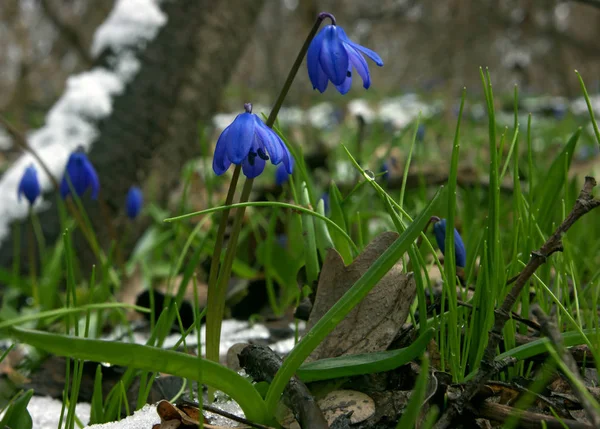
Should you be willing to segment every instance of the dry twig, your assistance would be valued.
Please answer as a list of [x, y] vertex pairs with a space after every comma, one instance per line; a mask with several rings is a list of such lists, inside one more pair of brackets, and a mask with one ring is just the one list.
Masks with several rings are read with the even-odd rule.
[[522, 290], [538, 268], [546, 262], [548, 257], [555, 252], [562, 250], [562, 237], [578, 219], [600, 205], [600, 200], [593, 198], [593, 189], [596, 185], [596, 179], [588, 176], [571, 212], [542, 246], [539, 250], [532, 252], [529, 261], [516, 280], [512, 288], [499, 309], [495, 311], [495, 318], [493, 327], [490, 332], [488, 342], [480, 368], [472, 379], [466, 384], [461, 396], [450, 404], [434, 427], [436, 429], [444, 429], [449, 427], [456, 416], [461, 414], [469, 402], [474, 396], [482, 385], [499, 371], [499, 363], [495, 359], [496, 349], [502, 339], [502, 329], [510, 317], [511, 310], [518, 298]]

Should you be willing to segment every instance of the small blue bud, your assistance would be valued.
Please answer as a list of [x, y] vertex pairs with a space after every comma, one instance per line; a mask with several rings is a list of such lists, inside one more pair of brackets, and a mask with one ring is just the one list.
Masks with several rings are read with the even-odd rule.
[[60, 187], [60, 193], [64, 200], [71, 192], [69, 180], [78, 197], [81, 197], [89, 187], [92, 194], [90, 198], [97, 199], [100, 186], [98, 176], [94, 168], [84, 152], [79, 150], [70, 155]]
[[[462, 239], [460, 235], [456, 229], [454, 229], [455, 256], [456, 260], [456, 266], [463, 268], [466, 266], [466, 250]], [[442, 254], [445, 254], [445, 247], [446, 225], [446, 219], [442, 219], [434, 223], [433, 229], [434, 233], [438, 246], [442, 252]]]
[[140, 188], [136, 186], [132, 186], [129, 190], [127, 194], [126, 201], [126, 212], [128, 217], [132, 220], [136, 218], [141, 210], [143, 203], [143, 196], [142, 192]]
[[26, 168], [19, 184], [18, 191], [18, 200], [20, 200], [23, 194], [28, 201], [30, 205], [33, 205], [35, 201], [40, 194], [41, 190], [37, 175], [37, 171], [34, 166], [35, 165], [31, 165]]
[[314, 37], [309, 46], [307, 53], [307, 65], [309, 77], [313, 87], [323, 93], [326, 89], [330, 80], [341, 94], [346, 94], [350, 89], [352, 82], [352, 73], [353, 67], [362, 79], [364, 88], [368, 89], [371, 83], [368, 65], [363, 55], [367, 56], [379, 66], [383, 66], [383, 62], [380, 56], [371, 50], [351, 41], [346, 34], [342, 27], [336, 25], [333, 17], [328, 14], [322, 14], [332, 19], [333, 25], [327, 25]]

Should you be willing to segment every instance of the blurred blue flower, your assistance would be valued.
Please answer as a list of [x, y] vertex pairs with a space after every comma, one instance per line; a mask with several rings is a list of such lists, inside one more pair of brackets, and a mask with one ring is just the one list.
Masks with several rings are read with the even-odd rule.
[[142, 192], [140, 188], [136, 186], [132, 186], [129, 190], [127, 194], [126, 201], [126, 212], [128, 217], [132, 220], [136, 218], [141, 210], [143, 203], [143, 196]]
[[379, 173], [384, 173], [381, 176], [383, 180], [387, 182], [389, 179], [389, 169], [387, 161], [382, 163]]
[[275, 181], [277, 186], [281, 186], [289, 180], [289, 175], [286, 169], [286, 167], [282, 162], [277, 168], [275, 174]]
[[271, 160], [272, 164], [276, 165], [282, 162], [288, 174], [293, 172], [293, 158], [280, 137], [252, 112], [252, 105], [248, 103], [244, 105], [246, 112], [239, 114], [231, 124], [221, 134], [216, 145], [213, 161], [213, 170], [218, 175], [222, 175], [227, 171], [231, 164], [242, 165], [242, 171], [247, 178], [255, 178], [263, 172], [266, 160]]
[[363, 81], [363, 87], [367, 90], [370, 86], [370, 75], [367, 63], [363, 54], [370, 58], [379, 66], [383, 66], [383, 62], [377, 53], [353, 42], [348, 38], [342, 27], [338, 26], [334, 25], [326, 25], [312, 40], [307, 53], [307, 65], [309, 77], [314, 89], [318, 89], [322, 94], [326, 89], [330, 80], [341, 94], [346, 94], [350, 89], [352, 81], [352, 68], [356, 69]]
[[18, 200], [20, 201], [23, 194], [28, 201], [30, 205], [33, 205], [35, 201], [40, 194], [41, 190], [37, 175], [37, 171], [34, 165], [30, 165], [30, 166], [26, 168], [19, 184], [18, 191]]
[[328, 192], [324, 192], [321, 197], [322, 201], [323, 199], [324, 207], [324, 211], [326, 215], [329, 214], [330, 210], [330, 199], [329, 194]]
[[[456, 266], [464, 268], [466, 265], [466, 250], [462, 239], [455, 227], [454, 232], [455, 252], [456, 262]], [[433, 229], [434, 233], [438, 246], [442, 252], [442, 254], [445, 254], [445, 245], [446, 223], [446, 219], [441, 219], [434, 223]]]
[[60, 187], [60, 194], [65, 199], [71, 192], [69, 180], [78, 197], [82, 196], [88, 188], [91, 188], [91, 199], [97, 199], [100, 186], [98, 176], [94, 168], [84, 152], [79, 150], [70, 155]]

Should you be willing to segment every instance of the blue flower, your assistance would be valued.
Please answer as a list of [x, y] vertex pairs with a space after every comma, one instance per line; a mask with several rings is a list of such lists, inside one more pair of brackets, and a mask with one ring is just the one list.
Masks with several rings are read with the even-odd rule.
[[321, 196], [322, 201], [323, 199], [324, 207], [324, 211], [326, 215], [329, 214], [330, 210], [330, 199], [329, 194], [328, 192], [324, 192]]
[[71, 193], [71, 189], [69, 185], [69, 180], [78, 197], [82, 196], [88, 188], [91, 188], [92, 195], [92, 199], [97, 199], [100, 186], [98, 176], [94, 168], [88, 159], [85, 153], [79, 150], [70, 155], [60, 187], [60, 194], [64, 199]]
[[136, 218], [141, 210], [143, 203], [143, 196], [142, 192], [140, 188], [136, 186], [132, 186], [129, 190], [127, 194], [126, 201], [126, 212], [128, 217], [132, 220]]
[[221, 134], [216, 145], [213, 161], [213, 170], [217, 175], [221, 175], [227, 171], [231, 164], [242, 165], [242, 171], [247, 178], [254, 178], [261, 174], [264, 169], [266, 160], [271, 160], [272, 164], [276, 165], [282, 162], [288, 174], [293, 172], [293, 158], [280, 137], [254, 114], [252, 114], [252, 105], [248, 102], [245, 106], [246, 112], [238, 115], [232, 123]]
[[286, 167], [282, 162], [277, 168], [275, 174], [275, 181], [277, 186], [281, 186], [289, 180], [289, 175], [286, 169]]
[[368, 89], [371, 83], [368, 65], [363, 54], [370, 58], [379, 66], [383, 66], [383, 62], [377, 53], [353, 42], [348, 38], [343, 28], [333, 24], [324, 27], [311, 42], [307, 54], [307, 65], [309, 77], [314, 89], [318, 89], [322, 94], [326, 89], [330, 80], [341, 94], [345, 94], [349, 91], [352, 81], [352, 68], [356, 69], [363, 81], [363, 88]]
[[[466, 250], [462, 239], [460, 235], [456, 229], [454, 229], [455, 256], [456, 260], [456, 266], [464, 268], [466, 265]], [[445, 246], [446, 224], [446, 219], [442, 219], [434, 223], [433, 229], [434, 233], [438, 246], [442, 252], [442, 254], [445, 254]]]
[[35, 201], [40, 194], [41, 190], [37, 175], [37, 171], [33, 165], [26, 168], [19, 184], [18, 191], [18, 200], [20, 201], [23, 194], [28, 201], [30, 205], [33, 205]]
[[383, 162], [380, 168], [380, 173], [384, 173], [381, 176], [383, 180], [387, 182], [389, 179], [389, 169], [388, 164], [387, 162]]

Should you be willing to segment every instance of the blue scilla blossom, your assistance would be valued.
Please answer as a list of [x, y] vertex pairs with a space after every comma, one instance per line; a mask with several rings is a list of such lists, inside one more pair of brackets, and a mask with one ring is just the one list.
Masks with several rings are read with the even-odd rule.
[[282, 162], [277, 168], [275, 174], [275, 181], [277, 186], [281, 186], [289, 180], [289, 175], [287, 171], [286, 167]]
[[136, 218], [141, 210], [143, 203], [143, 196], [142, 192], [140, 188], [136, 186], [132, 186], [129, 190], [126, 197], [126, 213], [128, 217], [132, 220]]
[[65, 198], [71, 193], [71, 189], [69, 185], [69, 180], [77, 196], [81, 197], [89, 187], [91, 190], [91, 195], [92, 199], [97, 199], [100, 186], [98, 176], [94, 168], [84, 152], [79, 150], [70, 155], [60, 187], [61, 196]]
[[[456, 262], [456, 266], [464, 268], [466, 265], [466, 250], [462, 239], [455, 227], [454, 232], [455, 254]], [[442, 219], [434, 223], [433, 229], [436, 240], [439, 247], [443, 254], [445, 253], [446, 220], [447, 219]]]
[[385, 162], [383, 162], [380, 168], [380, 173], [383, 173], [382, 176], [381, 176], [384, 181], [388, 181], [389, 179], [389, 167], [387, 161]]
[[377, 53], [353, 42], [349, 39], [342, 27], [335, 25], [335, 20], [330, 16], [334, 24], [325, 26], [311, 42], [307, 54], [307, 64], [309, 77], [314, 89], [318, 89], [322, 94], [326, 89], [330, 80], [341, 94], [345, 94], [349, 91], [352, 81], [352, 68], [356, 70], [362, 79], [364, 88], [368, 89], [371, 83], [368, 65], [363, 54], [370, 58], [379, 66], [383, 66], [383, 62]]
[[26, 168], [19, 184], [18, 191], [18, 199], [20, 202], [22, 195], [28, 200], [30, 205], [33, 205], [35, 201], [40, 194], [41, 190], [37, 175], [37, 171], [33, 164]]
[[282, 162], [288, 174], [292, 174], [293, 166], [293, 158], [286, 146], [278, 135], [261, 121], [258, 116], [252, 113], [252, 105], [248, 103], [244, 105], [246, 112], [238, 115], [235, 119], [221, 134], [216, 145], [213, 161], [213, 170], [217, 175], [221, 175], [227, 171], [231, 164], [242, 165], [242, 171], [247, 178], [255, 178], [263, 172], [266, 161], [270, 159], [274, 166]]

